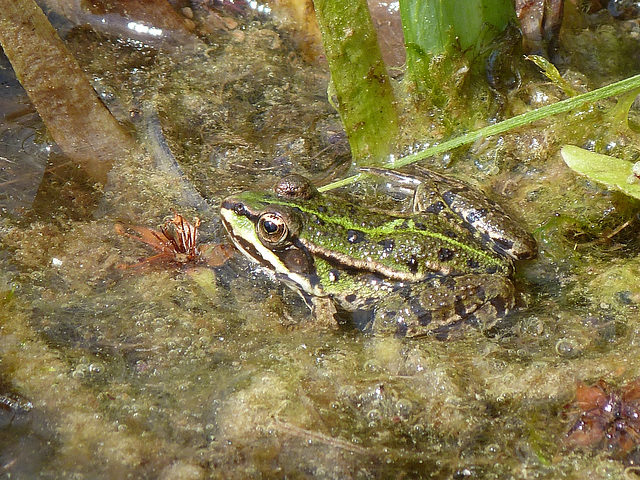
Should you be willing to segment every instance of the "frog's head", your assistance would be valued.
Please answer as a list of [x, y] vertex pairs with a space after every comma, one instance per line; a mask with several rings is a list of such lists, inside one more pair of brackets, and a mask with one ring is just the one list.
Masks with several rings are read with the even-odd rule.
[[272, 192], [259, 192], [249, 191], [227, 197], [221, 204], [221, 219], [232, 240], [238, 249], [251, 259], [296, 283], [305, 291], [311, 293], [315, 290], [313, 276], [314, 271], [313, 258], [297, 239], [304, 222], [303, 213], [295, 205], [320, 195], [307, 178], [294, 174], [285, 177], [278, 181]]

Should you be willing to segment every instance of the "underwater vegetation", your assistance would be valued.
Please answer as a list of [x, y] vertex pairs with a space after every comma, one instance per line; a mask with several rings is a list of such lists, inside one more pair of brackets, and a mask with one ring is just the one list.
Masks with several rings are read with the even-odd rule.
[[139, 237], [127, 234], [121, 224], [116, 224], [115, 228], [117, 232], [143, 242], [149, 245], [159, 252], [158, 255], [149, 258], [148, 261], [153, 261], [154, 259], [168, 257], [179, 263], [184, 263], [195, 260], [200, 253], [197, 247], [198, 228], [201, 226], [201, 218], [195, 217], [193, 224], [189, 222], [181, 215], [174, 211], [174, 218], [167, 219], [158, 232], [154, 230], [141, 227], [129, 227], [138, 233]]
[[[638, 455], [640, 388], [638, 381], [581, 383], [623, 372], [626, 379], [640, 376], [640, 254], [638, 204], [628, 193], [639, 188], [633, 163], [639, 159], [635, 95], [640, 70], [638, 21], [606, 10], [586, 11], [585, 2], [524, 2], [537, 15], [526, 27], [543, 41], [529, 43], [549, 56], [543, 75], [512, 44], [522, 24], [510, 1], [447, 3], [430, 24], [413, 20], [443, 2], [379, 2], [371, 22], [364, 2], [315, 2], [263, 2], [203, 0], [100, 1], [50, 0], [40, 2], [49, 20], [29, 0], [0, 1], [0, 40], [11, 63], [1, 56], [3, 86], [17, 85], [11, 67], [34, 97], [0, 95], [0, 367], [0, 476], [19, 478], [118, 478], [201, 479], [542, 478], [619, 479], [636, 473], [626, 470]], [[321, 191], [347, 186], [333, 194], [365, 208], [406, 212], [411, 206], [403, 190], [351, 168], [369, 162], [390, 167], [415, 163], [470, 182], [532, 232], [540, 247], [538, 258], [515, 263], [516, 309], [488, 332], [472, 329], [455, 340], [441, 342], [368, 335], [346, 325], [319, 325], [320, 306], [311, 315], [304, 301], [229, 249], [217, 212], [222, 199], [241, 191], [263, 191], [292, 172], [312, 179]], [[400, 16], [409, 42], [396, 45], [409, 60], [392, 65], [370, 32]], [[573, 149], [617, 159], [623, 165], [588, 159], [616, 177], [609, 182], [575, 174], [560, 157]], [[23, 158], [43, 158], [31, 201], [23, 200], [16, 181], [28, 163]], [[493, 3], [503, 10], [473, 15], [474, 31], [455, 14]], [[311, 25], [324, 13], [322, 28], [327, 56]], [[81, 100], [64, 87], [82, 81]], [[24, 12], [32, 12], [30, 29], [20, 30]], [[91, 121], [93, 107], [108, 117]], [[436, 39], [426, 32], [447, 25]], [[561, 32], [557, 12], [565, 8]], [[555, 19], [545, 26], [545, 10]], [[432, 51], [428, 41], [446, 46]], [[59, 109], [74, 106], [75, 116]]]
[[76, 60], [68, 51], [56, 31], [36, 3], [32, 1], [4, 1], [0, 3], [3, 13], [0, 17], [0, 44], [33, 104], [46, 124], [50, 135], [69, 158], [83, 167], [90, 177], [99, 182], [104, 182], [108, 172], [116, 159], [128, 154], [135, 148], [132, 139], [100, 100]]

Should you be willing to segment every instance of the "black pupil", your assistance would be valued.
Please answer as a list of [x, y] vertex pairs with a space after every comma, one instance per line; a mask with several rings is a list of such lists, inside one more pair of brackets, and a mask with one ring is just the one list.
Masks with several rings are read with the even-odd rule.
[[275, 222], [268, 220], [267, 219], [264, 223], [264, 228], [265, 232], [269, 234], [273, 234], [277, 232], [279, 228], [277, 224]]

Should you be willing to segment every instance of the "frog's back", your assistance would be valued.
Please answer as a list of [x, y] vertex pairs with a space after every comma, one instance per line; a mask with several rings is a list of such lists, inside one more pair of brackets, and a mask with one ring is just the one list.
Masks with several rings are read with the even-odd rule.
[[304, 216], [303, 226], [299, 234], [299, 242], [314, 255], [322, 258], [337, 268], [379, 272], [391, 279], [406, 281], [420, 281], [436, 275], [459, 275], [473, 273], [499, 273], [508, 275], [511, 268], [509, 261], [480, 244], [472, 234], [458, 222], [446, 221], [435, 214], [415, 214], [405, 216], [373, 211], [360, 206], [340, 201], [326, 201], [320, 204], [285, 202]]

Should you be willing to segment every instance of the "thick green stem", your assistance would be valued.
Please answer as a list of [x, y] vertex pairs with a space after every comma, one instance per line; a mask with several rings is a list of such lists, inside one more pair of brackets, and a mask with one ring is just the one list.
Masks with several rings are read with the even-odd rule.
[[359, 165], [375, 163], [390, 153], [398, 132], [398, 121], [393, 90], [379, 48], [375, 31], [370, 16], [366, 0], [315, 0], [314, 5], [323, 40], [324, 47], [329, 66], [338, 109], [351, 146], [353, 161]]
[[414, 84], [418, 92], [428, 92], [436, 86], [438, 72], [431, 72], [433, 58], [451, 55], [455, 52], [463, 53], [468, 52], [474, 56], [494, 37], [503, 31], [509, 21], [515, 18], [515, 11], [511, 0], [399, 0], [407, 57], [407, 79]]

